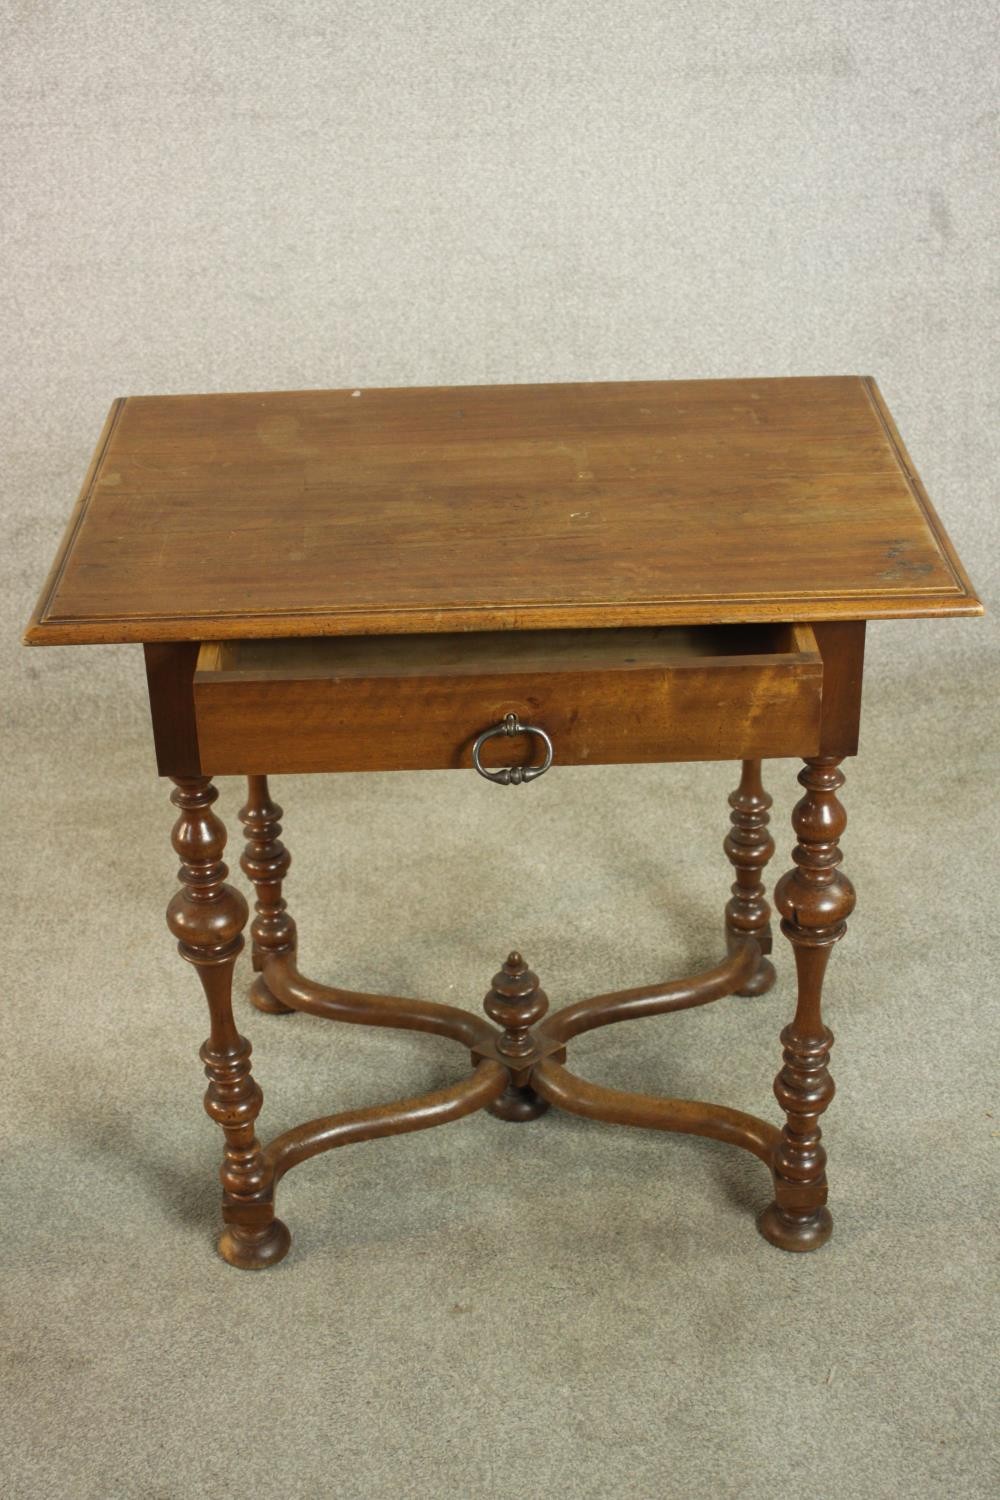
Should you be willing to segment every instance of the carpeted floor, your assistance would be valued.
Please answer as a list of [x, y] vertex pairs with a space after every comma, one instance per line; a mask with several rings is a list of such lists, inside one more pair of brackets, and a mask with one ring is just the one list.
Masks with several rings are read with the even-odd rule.
[[[276, 9], [184, 4], [13, 8], [2, 98], [8, 221], [3, 754], [5, 1040], [0, 1063], [3, 1234], [0, 1492], [14, 1500], [180, 1500], [223, 1493], [347, 1500], [487, 1500], [513, 1494], [574, 1500], [753, 1500], [798, 1493], [839, 1500], [991, 1500], [1000, 1485], [995, 1431], [997, 1311], [997, 628], [995, 621], [889, 622], [871, 628], [862, 754], [847, 766], [845, 863], [860, 900], [827, 982], [838, 1094], [826, 1118], [835, 1237], [817, 1256], [788, 1257], [758, 1238], [752, 1217], [769, 1195], [761, 1164], [721, 1145], [550, 1116], [520, 1127], [479, 1115], [444, 1129], [339, 1151], [297, 1169], [280, 1188], [293, 1253], [264, 1275], [235, 1273], [214, 1256], [219, 1135], [200, 1110], [204, 1002], [162, 923], [175, 872], [167, 794], [153, 773], [139, 648], [23, 650], [17, 644], [111, 396], [126, 391], [872, 371], [988, 604], [996, 605], [995, 424], [991, 425], [989, 123], [991, 22], [985, 7], [635, 4], [376, 7], [297, 3]], [[554, 1002], [687, 971], [718, 956], [730, 871], [721, 852], [732, 766], [564, 770], [510, 794], [467, 773], [275, 780], [295, 865], [286, 891], [301, 931], [303, 969], [320, 979], [478, 1006], [500, 959], [520, 945]], [[573, 1066], [615, 1086], [711, 1098], [771, 1116], [778, 1032], [793, 1004], [790, 954], [778, 951], [779, 984], [769, 995], [592, 1033], [573, 1044]], [[446, 1040], [259, 1014], [239, 1002], [264, 1091], [263, 1136], [322, 1112], [405, 1096], [461, 1076], [466, 1058]], [[795, 765], [769, 765], [780, 870], [788, 865]], [[223, 780], [220, 808], [232, 828], [243, 789]]]

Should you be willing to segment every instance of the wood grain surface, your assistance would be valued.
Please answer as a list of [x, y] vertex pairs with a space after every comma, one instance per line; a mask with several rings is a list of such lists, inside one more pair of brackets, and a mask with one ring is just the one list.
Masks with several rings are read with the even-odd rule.
[[981, 613], [981, 608], [905, 452], [872, 379], [848, 377], [132, 397], [116, 402], [26, 638], [33, 644], [674, 625]]
[[[198, 754], [206, 775], [469, 768], [475, 736], [516, 712], [522, 723], [540, 725], [553, 739], [557, 766], [809, 754], [820, 744], [824, 664], [811, 626], [789, 625], [472, 634], [204, 643], [193, 679]], [[532, 764], [540, 758], [537, 737], [520, 735], [487, 741], [481, 758], [486, 767]], [[167, 740], [162, 757], [178, 753], [174, 740]]]

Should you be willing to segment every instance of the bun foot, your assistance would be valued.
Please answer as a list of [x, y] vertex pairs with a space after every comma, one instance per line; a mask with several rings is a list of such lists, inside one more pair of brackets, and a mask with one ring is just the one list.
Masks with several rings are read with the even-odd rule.
[[518, 1087], [509, 1084], [504, 1093], [487, 1107], [489, 1112], [500, 1119], [511, 1122], [523, 1122], [534, 1119], [544, 1114], [550, 1108], [549, 1103], [529, 1087]]
[[262, 976], [258, 975], [252, 983], [249, 993], [250, 1002], [259, 1010], [266, 1013], [278, 1015], [292, 1013], [294, 1008], [286, 1005], [273, 995]]
[[833, 1226], [831, 1214], [826, 1207], [822, 1207], [807, 1215], [793, 1215], [782, 1211], [776, 1203], [772, 1203], [758, 1218], [758, 1228], [763, 1237], [776, 1246], [789, 1252], [808, 1252], [818, 1249], [830, 1238]]
[[768, 958], [762, 957], [752, 977], [743, 988], [735, 992], [740, 997], [754, 997], [764, 994], [774, 985], [776, 978], [776, 972], [772, 963]]
[[219, 1254], [229, 1264], [241, 1269], [264, 1269], [281, 1261], [290, 1249], [291, 1237], [288, 1228], [280, 1219], [274, 1219], [264, 1230], [255, 1232], [237, 1231], [228, 1227], [220, 1234], [217, 1246]]

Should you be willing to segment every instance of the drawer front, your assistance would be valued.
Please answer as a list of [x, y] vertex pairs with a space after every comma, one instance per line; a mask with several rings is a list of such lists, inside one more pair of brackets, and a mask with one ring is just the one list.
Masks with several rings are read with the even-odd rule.
[[[200, 761], [206, 774], [469, 768], [475, 737], [510, 714], [545, 730], [553, 742], [556, 766], [807, 755], [818, 751], [823, 682], [823, 662], [810, 627], [778, 626], [716, 631], [638, 630], [293, 641], [204, 643], [193, 683]], [[489, 739], [480, 753], [483, 766], [526, 765], [539, 758], [539, 742], [529, 735]]]

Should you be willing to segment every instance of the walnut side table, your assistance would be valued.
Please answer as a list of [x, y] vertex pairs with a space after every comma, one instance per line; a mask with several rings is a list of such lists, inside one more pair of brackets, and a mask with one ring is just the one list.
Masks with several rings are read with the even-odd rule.
[[[285, 1256], [291, 1237], [273, 1209], [276, 1184], [292, 1166], [335, 1146], [444, 1124], [485, 1107], [505, 1121], [530, 1121], [553, 1105], [595, 1119], [710, 1136], [750, 1150], [771, 1169], [774, 1199], [758, 1219], [764, 1237], [786, 1250], [815, 1250], [831, 1233], [820, 1119], [834, 1093], [820, 996], [828, 958], [856, 901], [840, 865], [842, 758], [856, 754], [866, 620], [983, 612], [870, 377], [378, 390], [131, 398], [116, 400], [26, 638], [29, 644], [143, 643], [158, 771], [173, 780], [180, 887], [168, 906], [168, 925], [203, 984], [210, 1014], [205, 1109], [224, 1131], [222, 1256], [238, 1268], [264, 1268]], [[588, 998], [551, 1014], [535, 973], [513, 952], [492, 981], [483, 1016], [445, 1004], [354, 992], [306, 980], [296, 968], [296, 929], [281, 892], [290, 863], [268, 774], [475, 767], [492, 782], [523, 787], [554, 765], [692, 760], [742, 761], [725, 849], [736, 875], [725, 913], [726, 959], [695, 977]], [[796, 961], [798, 996], [775, 1085], [782, 1128], [726, 1106], [610, 1090], [575, 1076], [564, 1063], [571, 1038], [593, 1027], [767, 991], [774, 978], [764, 872], [772, 853], [762, 759], [801, 757], [792, 867], [773, 892]], [[314, 1119], [261, 1146], [254, 1130], [262, 1098], [230, 999], [248, 903], [228, 881], [213, 775], [247, 775], [243, 869], [255, 888], [252, 1001], [260, 1010], [435, 1032], [470, 1051], [473, 1072], [456, 1085], [390, 1105]]]

